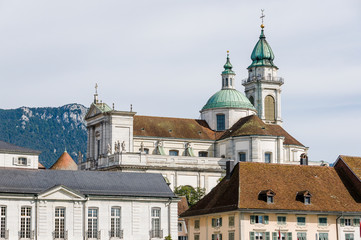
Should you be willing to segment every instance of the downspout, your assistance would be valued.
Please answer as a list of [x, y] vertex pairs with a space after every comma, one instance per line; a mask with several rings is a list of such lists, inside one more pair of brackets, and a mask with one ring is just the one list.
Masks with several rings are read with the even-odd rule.
[[34, 239], [37, 240], [37, 235], [38, 229], [37, 231], [38, 223], [37, 225], [38, 217], [38, 196], [39, 195], [35, 194], [35, 221], [34, 221], [35, 223], [34, 236], [35, 234]]
[[339, 236], [338, 225], [338, 219], [342, 217], [343, 215], [343, 214], [342, 212], [340, 216], [336, 218], [336, 232], [337, 240], [341, 239], [340, 238]]
[[164, 205], [166, 205], [167, 208], [168, 206], [168, 235], [171, 236], [171, 208], [170, 210], [171, 204], [171, 198], [169, 198], [168, 202]]

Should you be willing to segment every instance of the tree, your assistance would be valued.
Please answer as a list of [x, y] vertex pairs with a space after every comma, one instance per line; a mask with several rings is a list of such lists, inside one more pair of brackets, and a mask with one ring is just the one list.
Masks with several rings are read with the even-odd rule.
[[203, 188], [197, 187], [196, 189], [189, 185], [183, 185], [185, 186], [181, 186], [175, 187], [174, 193], [179, 196], [185, 196], [187, 200], [189, 206], [192, 206], [196, 204], [205, 194], [205, 188]]

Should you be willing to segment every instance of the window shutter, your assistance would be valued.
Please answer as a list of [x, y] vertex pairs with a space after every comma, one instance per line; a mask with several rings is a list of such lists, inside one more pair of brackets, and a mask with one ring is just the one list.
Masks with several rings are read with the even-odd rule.
[[269, 220], [269, 217], [268, 216], [264, 216], [264, 224], [268, 224]]
[[219, 218], [219, 226], [222, 226], [222, 218]]
[[255, 222], [255, 217], [256, 216], [252, 215], [251, 214], [250, 219], [251, 224], [254, 224]]
[[340, 226], [343, 227], [344, 225], [344, 219], [342, 217], [340, 220]]
[[250, 240], [255, 240], [255, 233], [254, 232], [250, 232]]
[[214, 234], [212, 234], [212, 240], [216, 240], [216, 235]]
[[215, 227], [216, 225], [216, 219], [212, 218], [212, 227]]
[[356, 228], [357, 227], [360, 225], [360, 219], [355, 218], [354, 220], [353, 218], [353, 224]]
[[272, 240], [278, 240], [277, 237], [277, 232], [273, 232], [272, 235]]
[[287, 234], [287, 238], [288, 240], [292, 240], [292, 232], [288, 232]]
[[265, 240], [270, 240], [270, 232], [265, 232]]
[[32, 165], [31, 164], [31, 160], [28, 158], [26, 158], [27, 167], [28, 166]]
[[16, 165], [16, 159], [17, 158], [13, 157], [13, 165]]
[[219, 234], [219, 240], [222, 240], [222, 234]]

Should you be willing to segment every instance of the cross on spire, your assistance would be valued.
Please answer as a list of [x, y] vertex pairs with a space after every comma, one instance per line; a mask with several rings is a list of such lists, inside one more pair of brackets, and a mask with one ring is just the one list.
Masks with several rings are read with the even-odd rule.
[[264, 28], [264, 20], [265, 16], [264, 13], [264, 9], [261, 9], [261, 13], [262, 12], [260, 17], [262, 21], [261, 28]]

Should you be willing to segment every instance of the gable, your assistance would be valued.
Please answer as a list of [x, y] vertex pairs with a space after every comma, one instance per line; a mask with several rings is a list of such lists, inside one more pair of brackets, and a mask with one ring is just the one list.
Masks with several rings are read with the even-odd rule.
[[83, 195], [74, 191], [63, 186], [58, 186], [51, 188], [40, 194], [39, 194], [38, 198], [44, 200], [54, 200], [71, 201], [75, 201], [83, 200], [85, 199]]
[[92, 104], [89, 109], [87, 113], [86, 114], [84, 119], [88, 119], [97, 115], [101, 114], [103, 112], [99, 111], [101, 110], [97, 108], [95, 104]]

